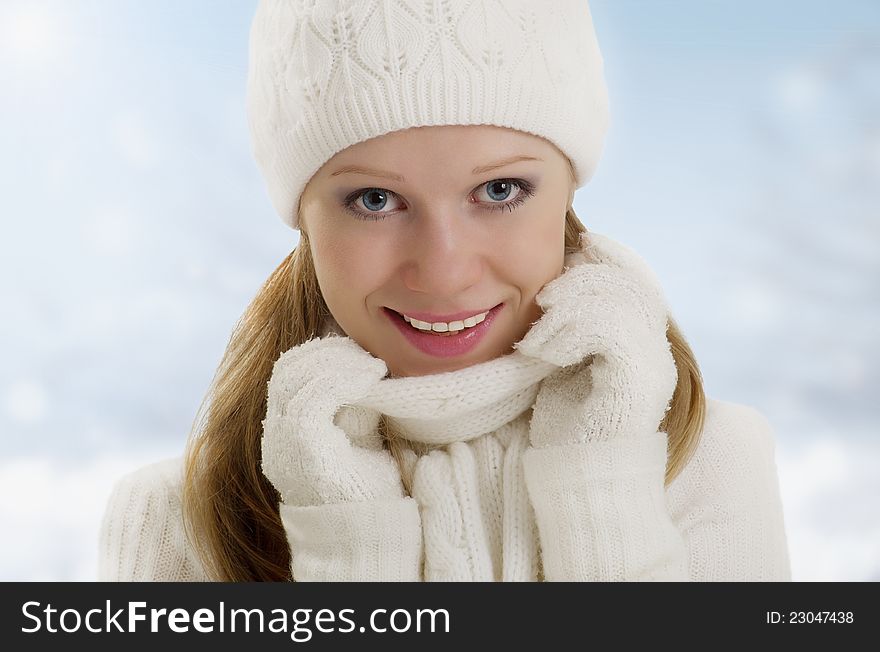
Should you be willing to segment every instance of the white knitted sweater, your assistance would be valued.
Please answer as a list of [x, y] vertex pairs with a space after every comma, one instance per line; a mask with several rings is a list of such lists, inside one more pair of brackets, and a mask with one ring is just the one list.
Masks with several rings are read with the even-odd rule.
[[[528, 447], [529, 409], [490, 432], [473, 432], [420, 458], [416, 466], [413, 497], [390, 501], [306, 507], [281, 506], [292, 550], [294, 577], [299, 580], [371, 579], [376, 580], [636, 580], [659, 579], [705, 581], [790, 580], [790, 568], [774, 456], [773, 433], [765, 417], [750, 407], [709, 399], [706, 423], [697, 452], [682, 473], [663, 491], [666, 456], [666, 434], [533, 450]], [[120, 479], [111, 495], [100, 533], [99, 579], [105, 580], [191, 581], [208, 579], [184, 534], [180, 501], [182, 459], [174, 458], [147, 466]], [[457, 416], [446, 413], [437, 418], [409, 419], [409, 433], [431, 433]], [[557, 536], [565, 528], [578, 528], [585, 547], [573, 550], [555, 544], [571, 539]], [[414, 413], [421, 407], [433, 411], [440, 403], [433, 397], [415, 395], [402, 407]]]
[[[530, 415], [541, 381], [553, 366], [515, 353], [461, 370], [428, 376], [386, 379], [359, 405], [343, 407], [336, 416], [337, 425], [387, 414], [408, 440], [431, 443], [431, 450], [415, 459], [412, 497], [300, 507], [281, 503], [280, 511], [291, 549], [293, 578], [297, 580], [478, 581], [553, 581], [690, 580], [695, 581], [790, 580], [790, 565], [775, 461], [773, 431], [766, 418], [750, 407], [709, 399], [706, 423], [696, 452], [680, 475], [664, 488], [668, 436], [662, 432], [540, 448], [529, 446]], [[100, 532], [99, 579], [185, 581], [209, 579], [184, 534], [180, 503], [182, 460], [174, 458], [144, 467], [122, 478], [113, 489]], [[340, 330], [333, 322], [323, 332]]]

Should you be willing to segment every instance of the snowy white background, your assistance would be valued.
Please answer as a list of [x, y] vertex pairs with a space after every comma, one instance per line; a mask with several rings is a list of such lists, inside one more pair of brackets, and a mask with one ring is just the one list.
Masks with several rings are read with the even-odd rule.
[[[181, 453], [192, 421], [237, 318], [260, 284], [297, 241], [273, 212], [250, 152], [244, 109], [248, 29], [256, 1], [0, 0], [0, 490], [0, 580], [89, 580], [95, 576], [97, 530], [114, 479], [144, 463]], [[592, 0], [593, 13], [605, 57], [613, 122], [599, 172], [576, 196], [577, 213], [588, 226], [628, 242], [652, 263], [665, 285], [674, 313], [698, 356], [710, 396], [757, 406], [776, 427], [778, 464], [795, 580], [880, 580], [880, 345], [880, 4], [869, 0], [822, 2]]]

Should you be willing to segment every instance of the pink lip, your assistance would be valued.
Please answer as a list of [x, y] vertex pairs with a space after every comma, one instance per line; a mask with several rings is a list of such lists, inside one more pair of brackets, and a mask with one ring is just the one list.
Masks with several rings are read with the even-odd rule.
[[[449, 335], [443, 336], [422, 332], [409, 325], [399, 314], [388, 308], [383, 308], [384, 312], [408, 341], [419, 350], [431, 356], [448, 358], [463, 355], [474, 349], [490, 329], [495, 317], [506, 305], [502, 303], [489, 310], [484, 321], [471, 328]], [[413, 313], [414, 318], [424, 321], [430, 321]], [[437, 319], [433, 316], [431, 321], [446, 321], [446, 319]], [[475, 313], [457, 313], [463, 316], [469, 316]], [[453, 317], [450, 321], [460, 317]]]

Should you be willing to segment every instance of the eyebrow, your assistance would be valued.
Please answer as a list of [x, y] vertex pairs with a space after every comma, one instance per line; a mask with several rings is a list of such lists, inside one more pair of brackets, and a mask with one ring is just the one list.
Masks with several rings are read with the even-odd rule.
[[[363, 174], [372, 176], [388, 178], [400, 182], [405, 182], [405, 178], [394, 173], [352, 165], [341, 168], [330, 174], [334, 176], [348, 173]], [[499, 161], [482, 166], [475, 167], [472, 171], [473, 175], [481, 174], [522, 161], [543, 161], [543, 159], [531, 156], [519, 155], [503, 159]]]

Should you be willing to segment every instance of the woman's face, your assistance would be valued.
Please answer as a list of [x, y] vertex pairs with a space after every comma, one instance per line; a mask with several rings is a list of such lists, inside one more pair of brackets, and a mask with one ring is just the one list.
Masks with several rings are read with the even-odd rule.
[[325, 302], [341, 328], [364, 349], [384, 360], [392, 376], [415, 376], [455, 370], [508, 354], [542, 313], [533, 299], [543, 286], [561, 273], [564, 260], [564, 217], [575, 190], [567, 160], [549, 141], [520, 131], [487, 125], [414, 127], [358, 143], [334, 155], [310, 180], [302, 196], [300, 226], [308, 235], [317, 277]]

